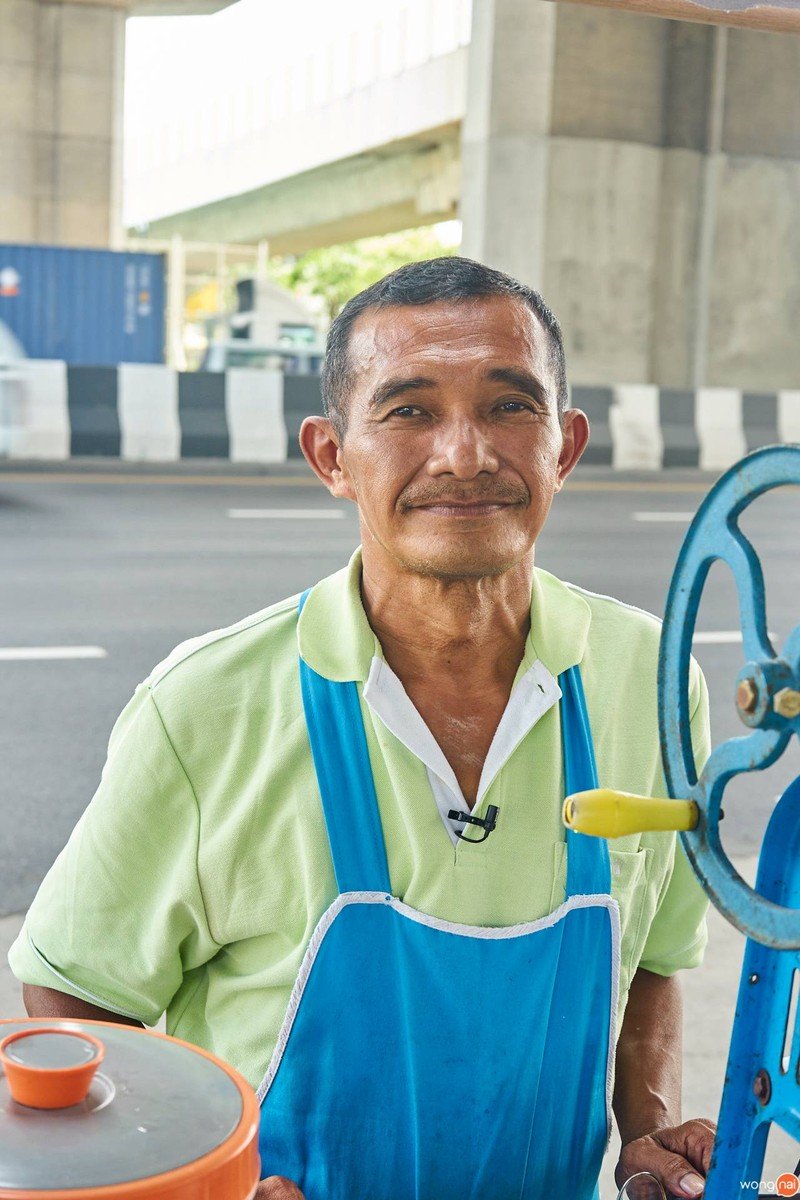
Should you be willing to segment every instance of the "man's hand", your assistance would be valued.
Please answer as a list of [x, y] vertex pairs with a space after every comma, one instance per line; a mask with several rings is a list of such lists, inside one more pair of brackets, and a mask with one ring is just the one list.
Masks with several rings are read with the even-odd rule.
[[709, 1168], [716, 1129], [715, 1123], [707, 1119], [693, 1119], [674, 1127], [663, 1128], [629, 1142], [623, 1147], [615, 1175], [618, 1186], [622, 1186], [627, 1179], [638, 1172], [647, 1171], [657, 1177], [671, 1197], [698, 1197], [703, 1194], [705, 1177]]
[[302, 1193], [296, 1185], [289, 1180], [282, 1177], [273, 1176], [261, 1181], [255, 1194], [254, 1200], [304, 1200]]

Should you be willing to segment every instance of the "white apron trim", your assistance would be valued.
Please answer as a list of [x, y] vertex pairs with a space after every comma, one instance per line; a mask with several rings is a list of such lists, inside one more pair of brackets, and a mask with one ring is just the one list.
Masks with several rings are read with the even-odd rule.
[[616, 899], [606, 894], [572, 896], [549, 914], [535, 921], [505, 927], [485, 927], [449, 922], [418, 911], [385, 892], [345, 892], [338, 896], [321, 917], [308, 944], [291, 995], [276, 1045], [265, 1076], [256, 1093], [260, 1105], [273, 1083], [284, 1054], [303, 995], [322, 943], [334, 921], [345, 907], [355, 904], [383, 905], [391, 908], [401, 916], [425, 926], [458, 936], [487, 940], [502, 940], [522, 937], [556, 925], [571, 911], [583, 908], [602, 907], [608, 910], [611, 923], [612, 945], [612, 971], [606, 1080], [607, 1148], [612, 1129], [612, 1094], [616, 1041], [616, 1021], [621, 963], [619, 906]]

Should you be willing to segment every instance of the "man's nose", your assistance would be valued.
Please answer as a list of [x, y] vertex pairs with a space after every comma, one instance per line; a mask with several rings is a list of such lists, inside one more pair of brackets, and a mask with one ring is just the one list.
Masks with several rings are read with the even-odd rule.
[[431, 475], [447, 473], [463, 479], [470, 479], [482, 472], [495, 473], [499, 468], [499, 459], [489, 440], [475, 423], [465, 420], [450, 422], [440, 429], [435, 448], [429, 460], [428, 469]]

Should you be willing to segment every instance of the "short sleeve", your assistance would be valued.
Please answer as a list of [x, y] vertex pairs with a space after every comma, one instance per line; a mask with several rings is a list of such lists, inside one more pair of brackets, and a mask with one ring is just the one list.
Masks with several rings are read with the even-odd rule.
[[[709, 902], [693, 871], [679, 838], [673, 834], [674, 846], [673, 862], [646, 940], [639, 966], [666, 977], [682, 969], [692, 968], [701, 965], [708, 939], [706, 916]], [[705, 680], [696, 661], [692, 659], [690, 679], [691, 734], [697, 771], [700, 772], [710, 754], [711, 742], [708, 693]]]
[[199, 816], [196, 796], [168, 736], [147, 681], [139, 686], [114, 726], [99, 788], [41, 885], [8, 958], [12, 970], [20, 981], [63, 991], [151, 1026], [156, 1023], [177, 991], [186, 972], [209, 960], [220, 949], [209, 932], [197, 870]]

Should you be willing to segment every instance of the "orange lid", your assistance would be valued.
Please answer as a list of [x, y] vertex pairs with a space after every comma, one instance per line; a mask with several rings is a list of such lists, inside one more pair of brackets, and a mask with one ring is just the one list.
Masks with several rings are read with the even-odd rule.
[[21, 1020], [0, 1022], [0, 1069], [0, 1200], [251, 1200], [261, 1175], [258, 1147], [259, 1109], [253, 1090], [236, 1071], [210, 1054], [177, 1039], [132, 1027], [92, 1021]]
[[55, 1109], [69, 1107], [80, 1102], [86, 1097], [96, 1070], [105, 1055], [105, 1048], [97, 1038], [74, 1029], [60, 1029], [57, 1025], [22, 1029], [7, 1035], [0, 1043], [0, 1061], [7, 1079], [12, 1098], [19, 1104], [40, 1109]]

